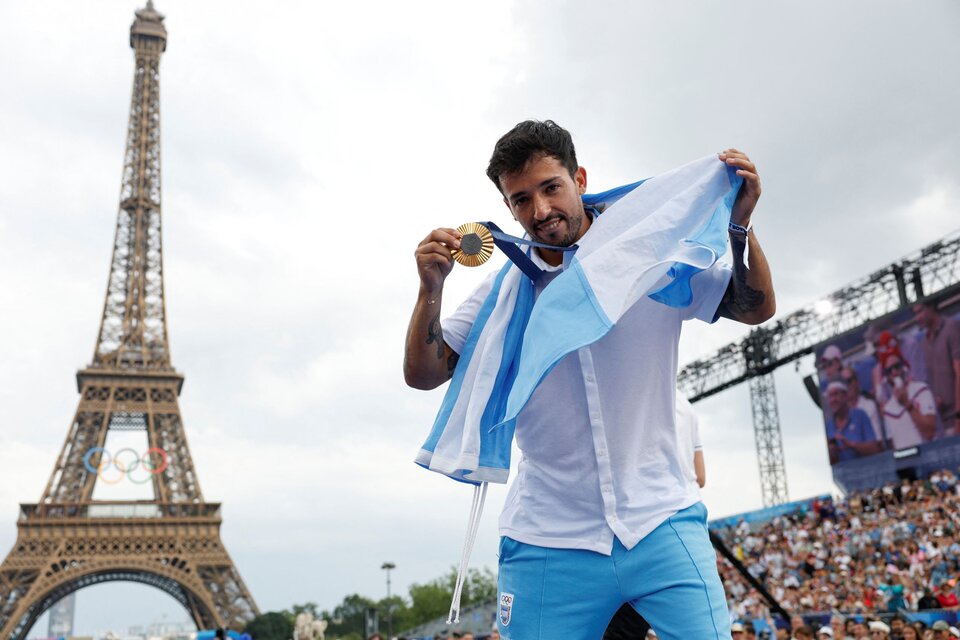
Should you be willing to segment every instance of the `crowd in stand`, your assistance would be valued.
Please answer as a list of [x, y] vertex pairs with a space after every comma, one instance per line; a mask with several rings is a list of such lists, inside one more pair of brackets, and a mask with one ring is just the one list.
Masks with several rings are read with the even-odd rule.
[[[839, 613], [857, 620], [872, 616], [935, 609], [958, 610], [960, 591], [960, 517], [957, 507], [960, 502], [960, 484], [955, 474], [946, 469], [923, 480], [906, 480], [864, 493], [854, 493], [845, 498], [811, 502], [808, 509], [752, 526], [745, 522], [716, 532], [751, 574], [789, 612], [803, 615]], [[719, 560], [732, 616], [745, 621], [772, 619], [764, 598], [727, 560]], [[865, 634], [849, 636], [871, 638], [869, 624], [862, 624]]]

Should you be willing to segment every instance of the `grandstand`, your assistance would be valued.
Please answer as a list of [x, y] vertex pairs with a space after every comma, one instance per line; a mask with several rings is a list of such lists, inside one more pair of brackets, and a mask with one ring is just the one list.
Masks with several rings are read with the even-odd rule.
[[[900, 619], [929, 626], [941, 619], [955, 626], [960, 595], [960, 484], [954, 471], [942, 470], [922, 479], [908, 479], [841, 497], [822, 496], [789, 504], [789, 508], [767, 509], [710, 522], [710, 528], [745, 569], [762, 585], [783, 609], [815, 629], [829, 625], [833, 614], [855, 621]], [[778, 624], [785, 627], [792, 622], [770, 614], [772, 606], [725, 557], [717, 556], [732, 618], [751, 623], [758, 632]]]

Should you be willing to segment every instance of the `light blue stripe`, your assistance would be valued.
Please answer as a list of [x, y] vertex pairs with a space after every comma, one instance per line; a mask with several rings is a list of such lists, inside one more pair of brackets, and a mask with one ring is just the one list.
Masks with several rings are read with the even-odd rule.
[[422, 448], [427, 451], [434, 452], [461, 391], [464, 376], [473, 355], [478, 339], [495, 307], [504, 278], [509, 270], [513, 267], [513, 263], [507, 262], [496, 277], [491, 290], [480, 309], [463, 348], [449, 386], [444, 396], [442, 404], [430, 433]]
[[517, 375], [506, 405], [505, 421], [514, 420], [540, 382], [564, 356], [601, 338], [613, 327], [613, 323], [603, 311], [588, 282], [579, 261], [574, 257], [568, 269], [549, 284], [539, 296], [533, 308], [524, 338]]
[[[713, 262], [726, 251], [727, 230], [734, 202], [742, 183], [742, 178], [736, 174], [735, 168], [727, 166], [726, 173], [731, 187], [716, 208], [711, 217], [687, 242], [693, 245], [699, 245], [713, 253]], [[653, 300], [675, 308], [682, 308], [689, 305], [693, 298], [691, 279], [705, 269], [676, 261], [669, 269], [667, 275], [671, 280], [665, 286], [647, 295]]]

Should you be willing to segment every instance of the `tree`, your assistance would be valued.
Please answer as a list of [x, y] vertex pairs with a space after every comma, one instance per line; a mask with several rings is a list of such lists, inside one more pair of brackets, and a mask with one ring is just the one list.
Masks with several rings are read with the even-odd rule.
[[291, 640], [293, 634], [294, 626], [285, 613], [277, 612], [268, 612], [257, 616], [247, 624], [244, 630], [247, 633], [255, 640]]
[[364, 619], [365, 611], [369, 608], [376, 608], [376, 603], [372, 600], [354, 593], [345, 597], [341, 603], [332, 612], [324, 611], [320, 615], [330, 623], [325, 634], [332, 638], [340, 638], [344, 640], [363, 639], [364, 627]]
[[[448, 573], [425, 584], [411, 584], [409, 591], [411, 602], [409, 609], [410, 626], [415, 626], [448, 614], [456, 582], [457, 568], [453, 566]], [[490, 568], [479, 569], [475, 568], [468, 571], [461, 594], [461, 606], [465, 607], [474, 604], [495, 600], [497, 595], [497, 583], [496, 576]]]

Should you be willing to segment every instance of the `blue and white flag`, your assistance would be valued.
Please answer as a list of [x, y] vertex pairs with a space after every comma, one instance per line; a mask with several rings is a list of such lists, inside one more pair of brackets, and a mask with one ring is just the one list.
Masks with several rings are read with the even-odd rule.
[[685, 307], [692, 301], [690, 278], [713, 265], [725, 251], [731, 210], [742, 179], [714, 154], [656, 177], [596, 195], [583, 195], [585, 205], [607, 205], [602, 215], [594, 220], [564, 271], [551, 282], [534, 301], [534, 283], [509, 261], [502, 267], [472, 327], [431, 432], [417, 456], [416, 463], [455, 479], [473, 484], [507, 481], [516, 418], [538, 385], [563, 357], [604, 337], [630, 307], [644, 296], [674, 307]]

